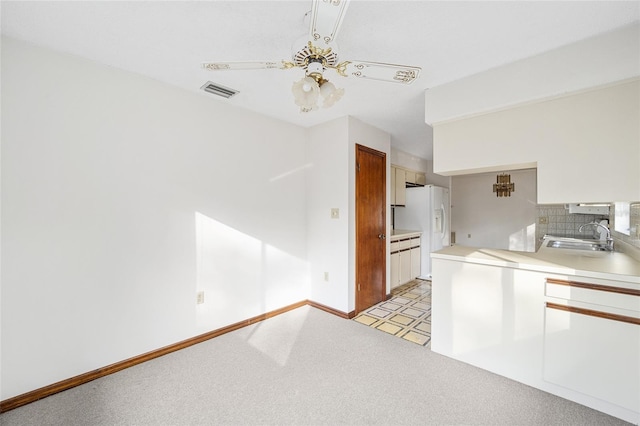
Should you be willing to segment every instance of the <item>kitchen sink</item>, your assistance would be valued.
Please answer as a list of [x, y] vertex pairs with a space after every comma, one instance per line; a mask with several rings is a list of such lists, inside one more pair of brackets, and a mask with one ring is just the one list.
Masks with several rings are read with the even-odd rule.
[[606, 243], [597, 241], [592, 242], [590, 241], [575, 241], [555, 240], [551, 240], [547, 243], [547, 247], [569, 249], [583, 250], [594, 251], [607, 251], [609, 250]]

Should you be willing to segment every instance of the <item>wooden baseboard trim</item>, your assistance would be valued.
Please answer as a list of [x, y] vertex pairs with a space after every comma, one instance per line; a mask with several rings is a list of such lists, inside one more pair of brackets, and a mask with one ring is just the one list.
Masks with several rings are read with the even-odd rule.
[[[136, 365], [188, 347], [267, 319], [306, 305], [317, 306], [305, 300], [248, 319], [234, 324], [202, 334], [171, 345], [118, 362], [47, 386], [4, 400], [0, 402], [0, 414], [60, 392], [117, 372]], [[334, 313], [340, 311], [329, 312]]]
[[308, 305], [313, 307], [335, 315], [345, 319], [352, 319], [355, 315], [355, 310], [348, 313], [344, 312], [316, 302], [309, 300], [307, 302]]

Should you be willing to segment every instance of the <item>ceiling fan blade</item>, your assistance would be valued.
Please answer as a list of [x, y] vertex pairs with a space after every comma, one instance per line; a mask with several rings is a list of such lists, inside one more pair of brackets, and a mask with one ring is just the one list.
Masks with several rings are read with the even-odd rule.
[[421, 68], [412, 66], [390, 64], [373, 62], [359, 61], [352, 61], [346, 65], [344, 75], [368, 79], [384, 81], [407, 84], [411, 84], [414, 80], [418, 78]]
[[310, 31], [309, 36], [311, 41], [327, 44], [333, 42], [337, 35], [349, 4], [349, 0], [313, 0], [310, 23]]
[[291, 62], [283, 61], [250, 61], [246, 62], [206, 62], [201, 64], [204, 69], [215, 71], [218, 70], [243, 70], [266, 69], [276, 68], [281, 69], [286, 69], [295, 66]]

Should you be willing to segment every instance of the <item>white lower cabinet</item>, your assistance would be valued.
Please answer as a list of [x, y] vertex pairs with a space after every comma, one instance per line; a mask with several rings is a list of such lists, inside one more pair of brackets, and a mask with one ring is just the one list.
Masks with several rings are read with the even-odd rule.
[[636, 424], [640, 421], [640, 294], [637, 284], [621, 281], [613, 281], [451, 260], [434, 258], [432, 288], [432, 351], [437, 352], [605, 412]]
[[544, 379], [555, 384], [608, 401], [634, 411], [640, 411], [640, 325], [633, 324], [550, 308], [546, 308], [544, 366]]
[[394, 253], [391, 253], [390, 258], [390, 288], [394, 288], [400, 285], [400, 255], [399, 251]]
[[400, 258], [400, 283], [404, 284], [412, 279], [411, 274], [412, 269], [411, 266], [411, 253], [410, 249], [399, 252]]
[[[410, 275], [413, 279], [421, 275], [421, 250], [420, 246], [417, 246], [410, 249], [411, 265], [411, 270]], [[419, 238], [418, 241], [419, 244]]]
[[391, 282], [389, 287], [392, 289], [408, 282], [419, 276], [421, 272], [420, 255], [420, 235], [394, 240], [391, 240], [390, 269]]
[[[640, 295], [619, 293], [630, 290], [626, 287], [610, 286], [601, 286], [598, 282], [574, 281], [556, 281], [547, 283], [547, 294], [557, 297], [548, 297], [545, 309], [544, 348], [544, 380], [610, 402], [630, 410], [640, 413]], [[566, 298], [559, 292], [565, 287]]]
[[433, 258], [432, 303], [432, 350], [451, 357], [531, 385], [540, 379], [542, 369], [542, 342], [544, 290], [544, 275], [529, 271], [438, 259]]

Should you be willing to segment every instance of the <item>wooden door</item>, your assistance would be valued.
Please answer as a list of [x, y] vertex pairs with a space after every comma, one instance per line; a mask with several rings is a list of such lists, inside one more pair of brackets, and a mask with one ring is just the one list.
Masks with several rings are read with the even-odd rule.
[[355, 308], [356, 314], [386, 298], [386, 154], [360, 145], [356, 145], [356, 176], [355, 180], [356, 192], [356, 287]]

